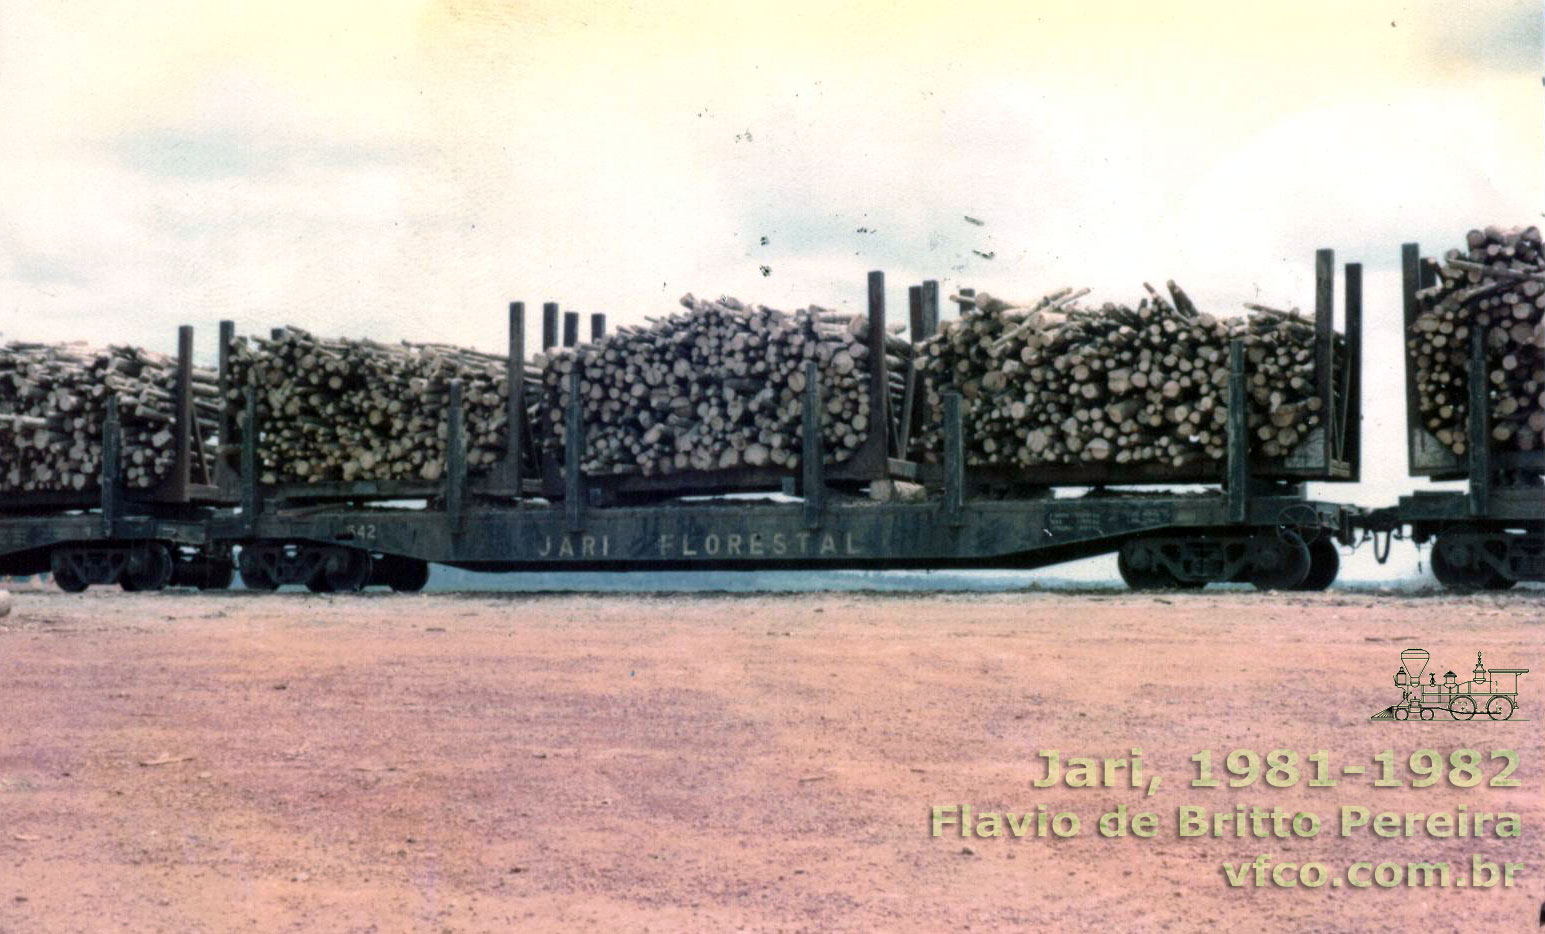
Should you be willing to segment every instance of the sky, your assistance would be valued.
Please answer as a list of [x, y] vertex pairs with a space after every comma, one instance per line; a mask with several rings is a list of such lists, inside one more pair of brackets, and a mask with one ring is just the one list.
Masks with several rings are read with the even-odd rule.
[[1063, 2], [852, 3], [526, 2], [134, 2], [0, 0], [0, 339], [122, 341], [170, 351], [178, 323], [194, 324], [201, 353], [212, 357], [216, 321], [231, 317], [244, 332], [292, 323], [319, 333], [503, 347], [505, 303], [554, 301], [622, 324], [673, 311], [681, 293], [726, 294], [779, 307], [860, 307], [867, 270], [885, 270], [892, 309], [905, 308], [905, 286], [926, 279], [1029, 298], [1066, 285], [1089, 286], [1096, 300], [1136, 301], [1144, 281], [1178, 280], [1207, 312], [1237, 314], [1243, 301], [1310, 308], [1316, 247], [1364, 264], [1369, 365], [1365, 483], [1314, 492], [1377, 506], [1424, 482], [1404, 477], [1397, 253], [1405, 240], [1440, 254], [1476, 225], [1540, 223], [1545, 166], [1541, 74], [1545, 30], [1539, 1], [1405, 2]]

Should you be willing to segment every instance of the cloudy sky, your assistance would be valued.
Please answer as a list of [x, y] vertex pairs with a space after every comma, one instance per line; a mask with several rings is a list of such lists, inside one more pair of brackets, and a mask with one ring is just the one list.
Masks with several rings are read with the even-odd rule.
[[[1242, 5], [1234, 0], [893, 3], [402, 2], [0, 1], [0, 332], [7, 338], [121, 340], [170, 349], [177, 323], [197, 325], [201, 352], [212, 353], [214, 322], [228, 316], [248, 331], [291, 322], [318, 331], [501, 346], [504, 302], [554, 300], [624, 322], [671, 310], [681, 292], [726, 293], [779, 306], [859, 304], [866, 270], [885, 269], [894, 304], [923, 277], [1021, 297], [1086, 284], [1102, 299], [1135, 299], [1144, 280], [1178, 279], [1209, 311], [1233, 314], [1243, 301], [1309, 306], [1316, 246], [1366, 265], [1371, 356], [1390, 362], [1399, 345], [1398, 246], [1412, 239], [1437, 252], [1480, 223], [1538, 223], [1542, 207], [1542, 11], [1538, 0], [1354, 0]], [[1373, 364], [1368, 430], [1374, 452], [1398, 450], [1403, 401], [1393, 363]], [[1404, 486], [1403, 457], [1375, 457], [1353, 499], [1386, 503]]]

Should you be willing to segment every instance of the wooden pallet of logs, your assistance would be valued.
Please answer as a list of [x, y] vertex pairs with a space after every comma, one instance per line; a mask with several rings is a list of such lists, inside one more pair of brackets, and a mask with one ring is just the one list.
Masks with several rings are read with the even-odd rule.
[[[802, 418], [807, 360], [818, 365], [823, 412], [822, 429], [826, 463], [840, 465], [852, 460], [883, 414], [870, 399], [870, 368], [867, 318], [813, 307], [789, 313], [728, 298], [707, 301], [688, 294], [680, 300], [686, 312], [649, 320], [646, 326], [622, 327], [597, 343], [549, 351], [543, 358], [539, 429], [543, 449], [555, 458], [563, 453], [570, 373], [578, 371], [585, 444], [582, 468], [588, 476], [638, 475], [656, 477], [685, 472], [730, 471], [745, 468], [795, 469], [802, 456]], [[889, 338], [886, 351], [896, 378], [892, 397], [901, 398], [900, 370], [912, 348], [901, 338]]]
[[[99, 489], [103, 454], [103, 429], [111, 396], [119, 400], [123, 481], [128, 490], [146, 490], [165, 480], [178, 460], [175, 423], [178, 364], [175, 358], [132, 347], [93, 348], [81, 343], [55, 344], [13, 342], [0, 346], [0, 493], [76, 492]], [[192, 385], [195, 413], [212, 429], [220, 407], [216, 374], [206, 369], [194, 368]], [[204, 449], [213, 452], [212, 437]]]
[[230, 346], [227, 410], [237, 428], [232, 451], [239, 449], [246, 386], [254, 387], [259, 430], [260, 483], [273, 484], [375, 481], [409, 486], [438, 483], [446, 471], [450, 382], [461, 379], [468, 471], [474, 475], [485, 471], [504, 455], [507, 433], [507, 358], [442, 344], [383, 343], [365, 339], [329, 339], [290, 326], [270, 337], [240, 336]]
[[1154, 289], [1134, 307], [1112, 304], [1086, 307], [1078, 303], [1089, 290], [1061, 289], [1031, 303], [1011, 303], [986, 294], [955, 298], [963, 312], [919, 347], [919, 367], [927, 378], [927, 416], [918, 437], [919, 458], [936, 461], [941, 457], [942, 393], [962, 394], [964, 443], [967, 465], [1018, 467], [1099, 463], [1181, 467], [1225, 458], [1227, 447], [1228, 347], [1238, 337], [1246, 346], [1253, 451], [1274, 458], [1292, 451], [1321, 421], [1323, 400], [1315, 394], [1314, 323], [1296, 312], [1259, 307], [1249, 319], [1221, 318], [1199, 311], [1183, 290], [1170, 281], [1167, 296]]
[[1418, 311], [1406, 339], [1421, 424], [1457, 455], [1466, 455], [1470, 442], [1468, 431], [1470, 344], [1475, 329], [1484, 329], [1486, 348], [1486, 377], [1491, 413], [1488, 442], [1499, 451], [1532, 451], [1545, 447], [1545, 291], [1545, 256], [1539, 227], [1507, 229], [1492, 227], [1468, 231], [1465, 249], [1450, 249], [1437, 267], [1437, 283], [1417, 293]]

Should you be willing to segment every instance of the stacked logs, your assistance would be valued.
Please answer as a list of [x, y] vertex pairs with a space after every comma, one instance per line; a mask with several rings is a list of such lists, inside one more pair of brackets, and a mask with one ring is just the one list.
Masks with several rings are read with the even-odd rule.
[[246, 386], [254, 389], [259, 431], [260, 482], [267, 484], [357, 481], [437, 482], [446, 470], [450, 382], [461, 379], [468, 472], [479, 473], [503, 456], [507, 429], [506, 402], [508, 392], [505, 357], [439, 344], [388, 344], [362, 339], [322, 339], [293, 326], [275, 332], [271, 338], [238, 336], [229, 350], [230, 384], [226, 405], [236, 427], [239, 445]]
[[1466, 250], [1449, 250], [1436, 270], [1439, 281], [1417, 293], [1418, 311], [1407, 338], [1420, 421], [1439, 441], [1459, 456], [1468, 452], [1468, 375], [1473, 333], [1482, 328], [1486, 345], [1486, 379], [1491, 408], [1490, 443], [1498, 450], [1532, 451], [1545, 446], [1545, 298], [1545, 252], [1538, 227], [1503, 229], [1491, 227], [1467, 232]]
[[1288, 453], [1320, 422], [1321, 399], [1315, 396], [1314, 324], [1294, 312], [1260, 308], [1248, 320], [1221, 319], [1199, 311], [1182, 289], [1170, 281], [1168, 298], [1146, 285], [1149, 294], [1135, 308], [1112, 304], [1082, 308], [1077, 302], [1088, 290], [1061, 289], [1033, 303], [1016, 305], [985, 294], [953, 299], [962, 304], [962, 318], [948, 322], [920, 348], [920, 369], [927, 375], [928, 418], [920, 435], [918, 457], [939, 460], [943, 392], [959, 392], [963, 398], [963, 435], [968, 465], [1015, 466], [1101, 462], [1136, 465], [1158, 464], [1176, 468], [1226, 457], [1229, 342], [1240, 338], [1246, 347], [1253, 450], [1272, 458]]
[[[650, 476], [751, 467], [795, 468], [800, 463], [806, 360], [819, 366], [825, 460], [836, 465], [851, 460], [882, 413], [875, 411], [870, 400], [867, 318], [811, 307], [792, 314], [723, 297], [713, 302], [686, 295], [680, 300], [687, 312], [648, 320], [647, 327], [623, 327], [595, 344], [555, 350], [541, 358], [542, 382], [539, 429], [544, 450], [556, 457], [563, 451], [570, 373], [578, 370], [585, 439], [584, 471], [589, 475], [634, 474]], [[905, 340], [890, 338], [886, 347], [897, 370], [911, 351]]]
[[[175, 404], [178, 381], [177, 359], [125, 345], [96, 350], [81, 343], [51, 344], [13, 342], [0, 347], [0, 492], [69, 492], [100, 488], [103, 434], [110, 397], [118, 398], [122, 445], [123, 482], [128, 489], [148, 489], [166, 478], [176, 462]], [[216, 374], [194, 367], [192, 385], [195, 413], [205, 427], [213, 429], [219, 406]], [[204, 438], [205, 444], [194, 449], [194, 457], [213, 450], [213, 438]]]

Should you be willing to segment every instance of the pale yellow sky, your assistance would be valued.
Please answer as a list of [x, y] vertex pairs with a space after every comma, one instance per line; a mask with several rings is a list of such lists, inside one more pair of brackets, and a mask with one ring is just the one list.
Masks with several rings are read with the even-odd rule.
[[[653, 287], [750, 290], [776, 301], [813, 300], [878, 264], [898, 275], [967, 278], [1034, 290], [1049, 275], [1127, 291], [1136, 276], [1178, 275], [1223, 300], [1238, 286], [1295, 289], [1313, 245], [1361, 249], [1405, 236], [1453, 236], [1473, 220], [1536, 214], [1540, 184], [1539, 7], [1525, 2], [1470, 3], [1463, 18], [1441, 3], [984, 3], [942, 4], [276, 3], [228, 6], [189, 2], [52, 4], [6, 0], [0, 20], [0, 106], [6, 117], [3, 247], [59, 265], [82, 246], [142, 258], [113, 282], [104, 268], [63, 302], [179, 314], [194, 297], [248, 316], [353, 303], [412, 322], [424, 303], [472, 315], [517, 288], [622, 313], [655, 297]], [[994, 221], [977, 243], [957, 223], [968, 209]], [[11, 310], [52, 297], [6, 284]], [[1228, 229], [1227, 274], [1209, 268]], [[1267, 266], [1287, 259], [1299, 275], [1273, 279]], [[1078, 248], [1079, 231], [1099, 232], [1101, 250]], [[773, 234], [770, 251], [748, 250], [747, 239]], [[973, 261], [972, 245], [996, 252], [995, 265]]]
[[[139, 2], [0, 0], [0, 330], [7, 338], [125, 340], [169, 348], [178, 322], [195, 323], [205, 351], [222, 316], [249, 330], [290, 322], [325, 331], [500, 346], [504, 302], [556, 300], [624, 322], [671, 310], [681, 292], [726, 293], [775, 305], [859, 303], [867, 269], [886, 269], [895, 303], [925, 276], [1019, 296], [1087, 284], [1100, 299], [1134, 299], [1142, 281], [1175, 277], [1210, 310], [1233, 314], [1245, 300], [1308, 305], [1314, 247], [1369, 264], [1370, 353], [1398, 351], [1396, 256], [1402, 239], [1442, 251], [1474, 224], [1538, 222], [1542, 207], [1542, 9], [1537, 0], [1298, 2], [631, 3]], [[1400, 444], [1399, 387], [1373, 385], [1369, 429], [1379, 443]], [[1358, 495], [1381, 502], [1406, 483], [1393, 464]]]

